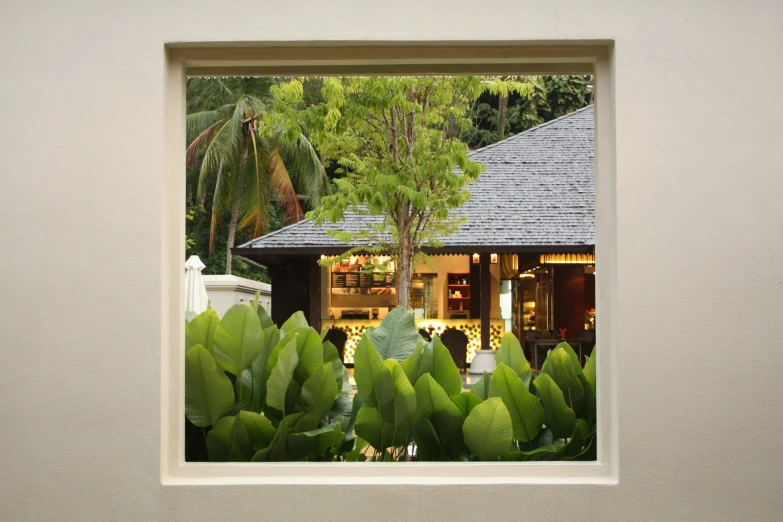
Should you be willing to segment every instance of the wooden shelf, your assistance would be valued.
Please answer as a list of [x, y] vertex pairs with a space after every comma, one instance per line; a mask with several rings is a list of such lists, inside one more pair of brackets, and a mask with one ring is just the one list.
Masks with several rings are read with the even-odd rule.
[[472, 285], [468, 284], [449, 284], [446, 286], [451, 287], [469, 287]]
[[450, 297], [447, 299], [452, 300], [468, 300], [471, 298], [468, 296], [466, 297], [464, 296], [460, 297]]

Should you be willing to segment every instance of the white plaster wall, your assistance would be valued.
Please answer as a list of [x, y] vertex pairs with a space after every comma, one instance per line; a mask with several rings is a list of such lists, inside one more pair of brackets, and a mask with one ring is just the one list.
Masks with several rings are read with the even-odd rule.
[[[781, 443], [783, 439], [783, 358], [775, 341], [783, 336], [783, 204], [783, 111], [782, 107], [783, 4], [774, 0], [725, 1], [632, 1], [434, 0], [305, 2], [301, 1], [17, 2], [5, 0], [0, 8], [0, 323], [4, 356], [0, 369], [0, 491], [2, 520], [458, 520], [535, 518], [545, 520], [780, 520], [783, 511]], [[288, 486], [162, 487], [159, 479], [162, 195], [164, 156], [163, 123], [164, 43], [174, 41], [354, 40], [507, 40], [614, 39], [616, 76], [618, 302], [620, 482], [617, 486], [368, 487]]]
[[219, 317], [223, 317], [230, 307], [236, 304], [252, 302], [255, 298], [256, 291], [260, 291], [259, 300], [260, 305], [265, 309], [267, 313], [271, 314], [271, 294], [272, 288], [270, 284], [231, 275], [204, 275], [204, 281], [211, 307], [216, 311]]

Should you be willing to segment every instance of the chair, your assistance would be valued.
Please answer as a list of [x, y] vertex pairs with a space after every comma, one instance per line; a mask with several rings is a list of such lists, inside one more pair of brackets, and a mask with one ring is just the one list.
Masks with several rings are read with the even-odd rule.
[[524, 343], [523, 347], [525, 352], [525, 355], [528, 361], [532, 361], [535, 347], [535, 342], [538, 337], [538, 333], [534, 330], [528, 330], [524, 332]]
[[337, 328], [330, 328], [327, 332], [323, 340], [331, 342], [336, 348], [339, 354], [340, 360], [344, 362], [344, 355], [345, 345], [347, 341], [348, 337], [346, 333], [342, 330]]
[[452, 328], [447, 328], [440, 337], [441, 341], [449, 351], [456, 365], [461, 372], [467, 369], [467, 351], [469, 340], [466, 334], [460, 330]]
[[584, 365], [586, 357], [591, 353], [596, 343], [596, 331], [592, 329], [580, 331], [575, 337], [581, 342], [580, 359], [580, 363]]
[[433, 341], [432, 340], [430, 333], [426, 330], [422, 328], [423, 329], [419, 329], [418, 333], [420, 334], [425, 341], [429, 342]]

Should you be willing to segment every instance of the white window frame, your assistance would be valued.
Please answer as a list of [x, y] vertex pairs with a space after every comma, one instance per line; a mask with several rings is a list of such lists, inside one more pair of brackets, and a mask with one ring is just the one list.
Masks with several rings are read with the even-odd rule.
[[[161, 483], [180, 485], [259, 484], [390, 484], [458, 484], [477, 485], [500, 484], [618, 484], [619, 466], [616, 323], [617, 307], [616, 274], [616, 175], [615, 170], [614, 47], [611, 41], [540, 43], [531, 42], [433, 43], [392, 42], [380, 43], [269, 43], [241, 46], [237, 44], [167, 44], [165, 51], [167, 62], [165, 112], [166, 157], [162, 211], [163, 226], [161, 368]], [[595, 129], [596, 253], [599, 266], [596, 277], [596, 310], [600, 317], [597, 395], [598, 434], [596, 462], [354, 463], [187, 463], [184, 454], [184, 292], [182, 247], [185, 242], [185, 83], [188, 75], [267, 75], [274, 76], [344, 74], [451, 74], [594, 74]]]

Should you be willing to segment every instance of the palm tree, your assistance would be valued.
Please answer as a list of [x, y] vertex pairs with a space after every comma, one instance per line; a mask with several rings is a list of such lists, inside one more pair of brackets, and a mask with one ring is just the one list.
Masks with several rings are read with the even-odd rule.
[[[281, 130], [274, 132], [272, 137], [259, 133], [259, 124], [266, 110], [263, 100], [253, 95], [243, 94], [235, 101], [214, 109], [187, 114], [186, 121], [189, 144], [186, 155], [187, 166], [189, 170], [195, 166], [198, 158], [203, 156], [198, 174], [197, 198], [203, 206], [208, 184], [214, 176], [214, 187], [209, 244], [209, 254], [213, 252], [216, 227], [225, 211], [230, 213], [226, 258], [226, 274], [231, 274], [231, 250], [234, 245], [236, 232], [252, 225], [255, 238], [268, 231], [268, 206], [272, 201], [276, 202], [290, 223], [303, 219], [304, 215], [295, 186], [299, 188], [313, 206], [318, 204], [322, 195], [329, 190], [328, 180], [320, 157], [302, 131], [293, 139], [284, 138], [289, 134]], [[226, 95], [226, 84], [217, 84], [222, 96]]]

